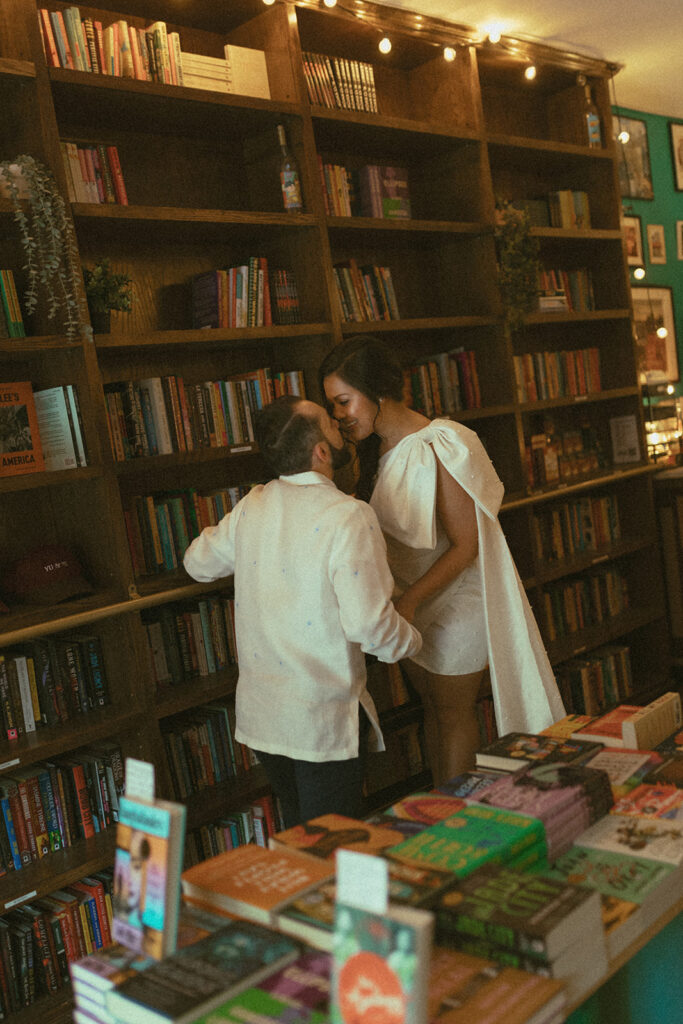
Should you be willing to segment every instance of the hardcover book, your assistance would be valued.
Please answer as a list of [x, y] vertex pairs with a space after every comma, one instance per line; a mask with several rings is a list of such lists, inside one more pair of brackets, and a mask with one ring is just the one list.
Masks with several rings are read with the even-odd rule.
[[429, 970], [428, 1018], [431, 1024], [473, 1024], [482, 1020], [489, 1024], [521, 1024], [558, 1021], [566, 1003], [566, 996], [562, 984], [558, 981], [497, 964], [489, 960], [444, 947], [434, 947]]
[[199, 902], [215, 909], [232, 913], [271, 925], [284, 902], [297, 897], [322, 882], [335, 877], [331, 862], [301, 856], [285, 848], [275, 849], [265, 848], [255, 844], [246, 844], [204, 861], [186, 870], [181, 876], [183, 895], [192, 902]]
[[332, 858], [339, 848], [349, 849], [365, 853], [379, 853], [402, 839], [401, 833], [390, 828], [371, 824], [362, 820], [336, 814], [327, 814], [275, 834], [269, 840], [270, 848], [284, 847], [321, 858]]
[[392, 858], [451, 871], [458, 877], [465, 877], [478, 867], [487, 862], [495, 863], [510, 862], [518, 857], [529, 853], [532, 848], [537, 849], [545, 856], [546, 843], [543, 824], [539, 819], [493, 807], [474, 804], [461, 810], [451, 817], [390, 848], [387, 852]]
[[24, 381], [0, 384], [0, 477], [44, 471], [45, 467], [31, 382]]
[[[595, 718], [576, 734], [578, 738], [599, 742], [609, 747], [616, 747], [620, 748], [626, 746], [623, 739], [622, 732], [623, 723], [632, 715], [640, 709], [639, 705], [621, 704], [602, 715]], [[629, 748], [638, 749], [628, 744]]]
[[511, 770], [524, 765], [541, 762], [581, 763], [589, 758], [601, 748], [601, 742], [584, 739], [575, 734], [567, 738], [559, 738], [537, 734], [515, 732], [504, 735], [475, 754], [477, 767]]
[[107, 994], [107, 1008], [114, 1017], [125, 1024], [188, 1024], [245, 989], [252, 986], [297, 958], [302, 950], [295, 941], [254, 922], [234, 920], [219, 930], [127, 979], [119, 988]]
[[425, 910], [389, 904], [385, 915], [337, 902], [334, 929], [330, 1010], [330, 1024], [375, 1024], [383, 1020], [400, 1022], [404, 1024], [427, 1024], [427, 983], [433, 931], [433, 915]]
[[186, 810], [183, 805], [160, 800], [149, 803], [122, 796], [119, 803], [119, 819], [117, 824], [113, 898], [113, 939], [135, 951], [160, 960], [176, 949], [180, 891], [180, 879], [183, 857]]

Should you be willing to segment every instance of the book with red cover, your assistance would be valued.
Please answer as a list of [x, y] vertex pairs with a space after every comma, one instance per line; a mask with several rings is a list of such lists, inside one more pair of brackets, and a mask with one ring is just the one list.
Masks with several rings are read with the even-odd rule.
[[44, 471], [45, 467], [31, 381], [0, 383], [0, 477]]
[[586, 726], [574, 734], [575, 738], [596, 741], [608, 746], [621, 747], [625, 746], [622, 735], [623, 722], [641, 709], [639, 705], [621, 704], [604, 714], [595, 718]]

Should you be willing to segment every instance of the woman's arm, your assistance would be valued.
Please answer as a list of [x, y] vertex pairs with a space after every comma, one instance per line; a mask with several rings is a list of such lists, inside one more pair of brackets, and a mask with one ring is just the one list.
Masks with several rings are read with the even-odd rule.
[[427, 572], [410, 586], [396, 603], [397, 611], [411, 623], [417, 607], [460, 575], [463, 570], [474, 561], [478, 552], [478, 533], [475, 502], [447, 471], [436, 456], [436, 512], [451, 545], [434, 563]]

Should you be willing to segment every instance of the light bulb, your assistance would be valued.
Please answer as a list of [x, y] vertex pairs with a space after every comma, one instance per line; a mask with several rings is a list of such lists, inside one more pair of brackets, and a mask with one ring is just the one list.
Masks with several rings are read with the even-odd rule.
[[265, 4], [263, 5], [269, 6], [273, 5], [275, 2], [275, 0], [263, 0], [261, 1]]
[[324, 5], [328, 8], [332, 8], [336, 6], [337, 0], [323, 0]]
[[673, 385], [674, 384], [668, 384], [666, 388], [666, 390], [667, 394], [672, 395], [674, 394], [675, 389]]
[[456, 58], [456, 49], [450, 46], [445, 46], [443, 52], [444, 59], [448, 62], [453, 62]]
[[645, 268], [641, 266], [637, 266], [633, 271], [633, 275], [636, 280], [641, 280], [645, 277], [646, 273]]
[[530, 81], [534, 80], [536, 78], [537, 72], [535, 65], [530, 65], [525, 68], [524, 74], [525, 78]]
[[389, 38], [385, 36], [380, 41], [378, 45], [379, 51], [384, 54], [388, 54], [392, 48], [392, 44]]
[[489, 28], [487, 33], [489, 42], [495, 44], [499, 42], [501, 38], [502, 33], [500, 27], [494, 25]]
[[630, 138], [630, 133], [625, 129], [620, 131], [617, 137], [618, 141], [623, 145], [625, 145], [629, 142]]
[[656, 331], [657, 337], [661, 339], [665, 339], [668, 335], [668, 331], [666, 327], [662, 325], [662, 326], [658, 327]]

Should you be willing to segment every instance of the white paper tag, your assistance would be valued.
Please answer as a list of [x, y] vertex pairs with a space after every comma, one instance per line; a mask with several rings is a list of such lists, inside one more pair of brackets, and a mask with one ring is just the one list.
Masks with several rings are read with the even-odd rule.
[[336, 898], [338, 902], [380, 914], [385, 914], [387, 909], [388, 887], [388, 863], [383, 858], [354, 851], [339, 849], [336, 855]]
[[127, 756], [125, 763], [125, 795], [130, 798], [153, 802], [155, 798], [155, 770], [153, 764]]

